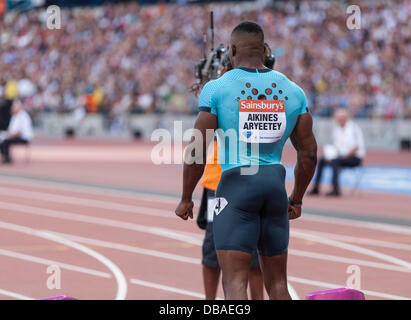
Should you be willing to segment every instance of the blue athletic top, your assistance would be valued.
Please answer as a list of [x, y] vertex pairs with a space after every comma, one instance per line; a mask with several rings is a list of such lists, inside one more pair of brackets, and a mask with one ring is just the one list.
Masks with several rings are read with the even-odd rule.
[[237, 68], [226, 73], [218, 79], [210, 81], [204, 86], [199, 98], [199, 110], [209, 112], [217, 116], [217, 138], [218, 142], [219, 162], [223, 171], [236, 167], [253, 164], [263, 165], [281, 163], [281, 157], [283, 146], [293, 131], [299, 115], [308, 112], [307, 101], [304, 91], [297, 85], [281, 73], [270, 69], [259, 69]]

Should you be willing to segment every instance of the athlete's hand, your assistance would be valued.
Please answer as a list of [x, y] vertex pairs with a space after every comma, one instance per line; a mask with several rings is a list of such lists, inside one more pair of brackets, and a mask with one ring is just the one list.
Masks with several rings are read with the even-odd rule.
[[299, 218], [301, 215], [301, 207], [297, 207], [290, 204], [288, 205], [288, 209], [289, 219], [291, 220]]
[[175, 211], [175, 214], [184, 220], [186, 220], [190, 217], [192, 220], [193, 218], [193, 209], [194, 205], [193, 201], [185, 201], [181, 200], [177, 207]]

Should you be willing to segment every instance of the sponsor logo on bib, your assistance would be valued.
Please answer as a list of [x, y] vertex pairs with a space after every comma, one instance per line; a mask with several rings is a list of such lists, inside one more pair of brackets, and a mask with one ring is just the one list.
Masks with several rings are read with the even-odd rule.
[[239, 125], [240, 141], [252, 143], [272, 143], [281, 139], [285, 131], [286, 125], [286, 120], [285, 109], [283, 100], [239, 100]]

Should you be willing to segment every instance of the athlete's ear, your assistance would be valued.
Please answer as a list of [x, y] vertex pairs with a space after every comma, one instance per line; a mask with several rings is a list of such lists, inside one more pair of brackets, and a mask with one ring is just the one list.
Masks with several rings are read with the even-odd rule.
[[230, 54], [233, 58], [236, 54], [236, 46], [235, 45], [231, 45], [230, 48], [230, 53], [232, 54]]
[[236, 53], [236, 49], [235, 45], [230, 45], [229, 50], [229, 59], [232, 67], [235, 68], [234, 57]]

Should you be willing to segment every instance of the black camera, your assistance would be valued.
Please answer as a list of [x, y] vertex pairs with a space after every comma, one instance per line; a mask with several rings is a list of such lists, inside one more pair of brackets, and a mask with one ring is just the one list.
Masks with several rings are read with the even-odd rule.
[[207, 56], [199, 61], [195, 66], [195, 77], [197, 80], [199, 86], [202, 86], [209, 81], [218, 78], [221, 74], [223, 67], [227, 67], [228, 70], [232, 69], [228, 53], [228, 49], [221, 44], [215, 49], [209, 52]]
[[[204, 54], [204, 58], [201, 59], [195, 66], [195, 77], [198, 83], [193, 86], [193, 91], [197, 91], [209, 81], [215, 79], [219, 78], [223, 70], [223, 69], [230, 70], [233, 68], [231, 62], [229, 58], [229, 50], [222, 43], [214, 50], [214, 34], [213, 11], [210, 15], [211, 21], [211, 49], [208, 54]], [[271, 52], [270, 46], [266, 43], [264, 44], [268, 50], [268, 52], [265, 58], [264, 65], [268, 68], [273, 69], [275, 62], [275, 56]], [[206, 44], [206, 40], [204, 36], [204, 45]]]

